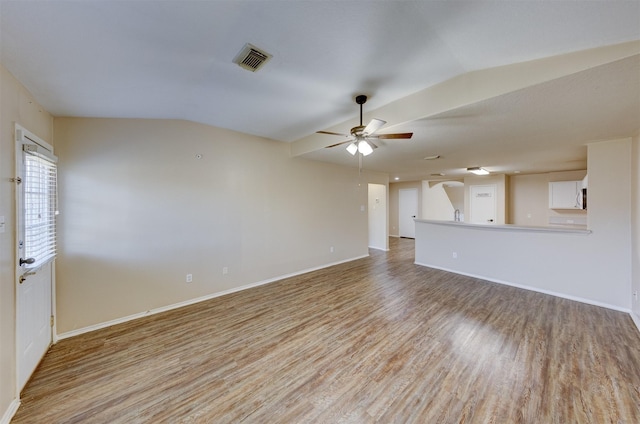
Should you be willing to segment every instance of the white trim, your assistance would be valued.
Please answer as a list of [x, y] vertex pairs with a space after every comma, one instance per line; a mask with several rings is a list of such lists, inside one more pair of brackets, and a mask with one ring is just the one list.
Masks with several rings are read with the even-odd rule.
[[279, 276], [249, 284], [195, 298], [169, 305], [134, 314], [70, 331], [57, 335], [57, 341], [115, 325], [152, 315], [168, 311], [198, 303], [229, 294], [245, 290], [314, 271], [349, 262], [369, 257], [369, 254], [360, 256], [315, 267], [284, 275]]
[[632, 310], [631, 312], [630, 310], [630, 315], [634, 323], [639, 331], [640, 331], [640, 316], [639, 316]]
[[[15, 140], [20, 143], [27, 142], [31, 142], [39, 145], [47, 150], [53, 154], [54, 149], [53, 146], [32, 133], [16, 122], [14, 122], [15, 134]], [[27, 141], [24, 140], [27, 139]]]
[[427, 267], [441, 270], [457, 274], [479, 279], [532, 291], [550, 295], [557, 297], [592, 305], [627, 313], [631, 313], [630, 309], [625, 308], [589, 299], [574, 296], [562, 293], [541, 289], [525, 285], [518, 284], [488, 277], [458, 271], [433, 265], [421, 263], [416, 261], [414, 264]]
[[387, 249], [382, 248], [374, 246], [368, 246], [369, 249], [372, 249], [381, 251], [386, 252], [390, 251], [391, 250], [387, 248]]
[[51, 285], [52, 285], [51, 292], [51, 314], [53, 317], [53, 325], [51, 329], [51, 343], [56, 344], [58, 340], [57, 331], [57, 312], [56, 303], [57, 305], [56, 296], [56, 261], [55, 258], [52, 262], [52, 266]]
[[13, 418], [17, 411], [21, 403], [19, 399], [14, 399], [9, 405], [9, 406], [0, 420], [0, 424], [9, 424], [12, 418]]

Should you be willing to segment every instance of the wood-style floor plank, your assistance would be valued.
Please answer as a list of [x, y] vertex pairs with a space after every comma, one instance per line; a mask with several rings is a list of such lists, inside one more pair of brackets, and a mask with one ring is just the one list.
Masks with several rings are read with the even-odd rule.
[[640, 423], [640, 335], [627, 314], [414, 265], [412, 239], [390, 239], [391, 252], [372, 251], [369, 257], [61, 341], [50, 349], [22, 394], [22, 403], [12, 423], [511, 423]]

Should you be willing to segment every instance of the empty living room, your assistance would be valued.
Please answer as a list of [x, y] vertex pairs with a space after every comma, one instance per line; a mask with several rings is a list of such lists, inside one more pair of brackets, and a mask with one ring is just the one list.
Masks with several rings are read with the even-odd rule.
[[53, 423], [640, 423], [640, 0], [599, 1], [157, 0], [140, 1], [0, 0], [0, 424]]

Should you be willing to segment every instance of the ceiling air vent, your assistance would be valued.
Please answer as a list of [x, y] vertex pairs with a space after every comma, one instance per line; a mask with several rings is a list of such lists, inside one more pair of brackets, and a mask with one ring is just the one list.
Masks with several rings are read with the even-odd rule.
[[241, 67], [250, 71], [254, 72], [261, 68], [261, 67], [273, 56], [267, 53], [248, 43], [247, 43], [234, 59], [233, 62], [237, 64]]

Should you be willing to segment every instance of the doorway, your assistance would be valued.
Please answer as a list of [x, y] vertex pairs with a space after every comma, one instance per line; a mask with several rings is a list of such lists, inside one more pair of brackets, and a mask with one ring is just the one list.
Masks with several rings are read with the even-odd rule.
[[399, 228], [399, 236], [407, 238], [415, 238], [415, 223], [414, 219], [417, 217], [418, 211], [418, 189], [414, 188], [407, 189], [399, 189], [399, 196], [398, 220]]
[[368, 227], [369, 235], [368, 247], [371, 248], [388, 251], [387, 221], [388, 222], [387, 216], [388, 212], [387, 203], [387, 189], [386, 185], [378, 184], [368, 184]]
[[57, 166], [52, 146], [16, 124], [15, 128], [16, 142], [16, 266], [15, 272], [16, 280], [16, 319], [17, 371], [16, 380], [19, 394], [52, 342], [53, 324], [52, 302], [55, 250], [57, 205], [56, 201], [57, 187]]

